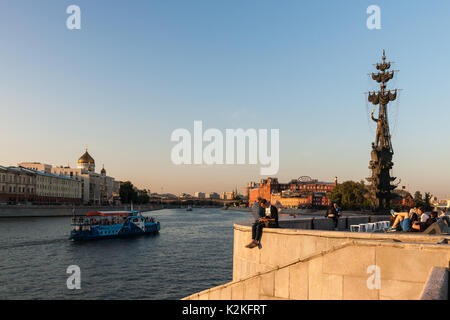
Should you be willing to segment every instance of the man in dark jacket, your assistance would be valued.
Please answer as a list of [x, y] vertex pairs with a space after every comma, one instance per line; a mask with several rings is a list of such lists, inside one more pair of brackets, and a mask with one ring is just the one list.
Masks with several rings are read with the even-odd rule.
[[260, 212], [260, 217], [252, 226], [252, 241], [245, 247], [249, 248], [253, 248], [259, 245], [262, 236], [263, 228], [266, 227], [270, 228], [274, 228], [278, 227], [278, 209], [274, 206], [270, 205], [265, 199], [262, 199], [260, 203], [260, 209], [262, 209]]
[[333, 203], [333, 205], [331, 207], [327, 212], [326, 216], [334, 221], [334, 227], [337, 228], [338, 226], [338, 220], [342, 213], [341, 214], [341, 209], [338, 207], [336, 203]]
[[437, 212], [432, 212], [431, 211], [430, 216], [426, 221], [422, 222], [415, 222], [412, 226], [412, 231], [417, 231], [422, 232], [424, 231], [435, 222], [437, 221]]

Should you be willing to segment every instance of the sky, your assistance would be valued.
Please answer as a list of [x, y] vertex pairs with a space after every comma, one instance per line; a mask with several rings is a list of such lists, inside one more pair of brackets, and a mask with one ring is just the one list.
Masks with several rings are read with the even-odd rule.
[[[402, 89], [399, 100], [389, 105], [394, 157], [394, 173], [400, 185], [411, 191], [430, 192], [439, 197], [450, 197], [450, 172], [447, 165], [450, 155], [448, 125], [450, 118], [449, 58], [450, 2], [446, 0], [420, 1], [348, 0], [344, 1], [204, 0], [89, 1], [85, 0], [1, 0], [0, 5], [0, 165], [14, 165], [25, 161], [74, 166], [87, 145], [99, 171], [103, 163], [108, 174], [119, 180], [129, 180], [141, 188], [149, 188], [154, 192], [221, 192], [243, 187], [247, 182], [261, 180], [260, 165], [174, 165], [171, 160], [171, 151], [176, 143], [169, 140], [174, 129], [185, 128], [193, 132], [194, 120], [202, 121], [204, 129], [280, 129], [280, 167], [277, 176], [281, 183], [305, 175], [324, 181], [360, 180], [369, 176], [370, 146], [375, 137], [374, 127], [368, 120], [371, 107], [366, 102], [364, 92], [376, 89], [376, 84], [367, 74], [375, 71], [373, 64], [381, 61], [382, 49], [386, 50], [387, 59], [395, 62], [393, 69], [401, 71], [387, 86]], [[369, 30], [366, 25], [368, 6], [374, 4], [381, 8], [381, 30]], [[66, 8], [77, 4], [81, 10], [81, 30], [68, 30]]]

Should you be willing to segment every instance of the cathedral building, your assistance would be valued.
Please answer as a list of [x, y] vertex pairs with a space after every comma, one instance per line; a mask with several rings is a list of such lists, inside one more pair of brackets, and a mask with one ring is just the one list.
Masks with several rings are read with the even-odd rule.
[[119, 181], [115, 181], [114, 177], [107, 176], [104, 166], [100, 172], [100, 173], [95, 172], [95, 159], [90, 155], [86, 149], [85, 153], [78, 159], [76, 168], [72, 168], [68, 166], [53, 167], [50, 165], [46, 165], [38, 163], [20, 163], [19, 166], [32, 169], [37, 168], [45, 168], [53, 174], [60, 176], [64, 176], [72, 178], [81, 182], [81, 196], [83, 204], [98, 205], [106, 205], [113, 204], [115, 199], [119, 198], [119, 193], [120, 185]]

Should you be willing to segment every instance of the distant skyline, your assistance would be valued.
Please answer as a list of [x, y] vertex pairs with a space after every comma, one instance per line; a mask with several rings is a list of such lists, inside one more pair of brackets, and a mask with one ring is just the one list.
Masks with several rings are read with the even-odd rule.
[[[192, 131], [194, 120], [202, 120], [205, 128], [230, 129], [280, 129], [280, 163], [277, 177], [282, 183], [304, 175], [324, 181], [362, 180], [369, 176], [370, 145], [375, 139], [374, 127], [367, 121], [372, 107], [367, 104], [363, 93], [377, 88], [367, 75], [375, 71], [374, 64], [380, 61], [383, 48], [389, 61], [394, 61], [393, 69], [401, 71], [389, 87], [403, 88], [398, 102], [391, 103], [391, 124], [394, 153], [394, 174], [411, 191], [429, 192], [441, 198], [450, 198], [450, 175], [448, 167], [450, 156], [448, 125], [450, 118], [449, 62], [450, 45], [445, 36], [450, 27], [450, 1], [367, 1], [363, 0], [306, 2], [294, 0], [277, 1], [261, 0], [120, 1], [54, 0], [43, 1], [21, 0], [5, 0], [0, 3], [1, 70], [0, 75], [0, 151], [0, 166], [34, 161], [51, 164], [74, 166], [87, 145], [99, 171], [103, 164], [108, 174], [120, 180], [129, 180], [141, 188], [149, 188], [154, 192], [185, 193], [241, 190], [248, 181], [260, 181], [260, 165], [173, 165], [170, 154], [173, 145], [169, 138], [174, 129], [185, 128]], [[381, 7], [381, 30], [368, 30], [366, 8], [373, 3]], [[81, 8], [81, 30], [68, 30], [66, 8], [74, 3]]]

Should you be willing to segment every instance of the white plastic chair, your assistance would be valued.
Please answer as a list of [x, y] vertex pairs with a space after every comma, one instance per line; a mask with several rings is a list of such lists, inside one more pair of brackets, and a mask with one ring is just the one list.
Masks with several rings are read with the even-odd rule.
[[367, 232], [368, 224], [359, 224], [360, 228], [359, 227], [359, 232]]

